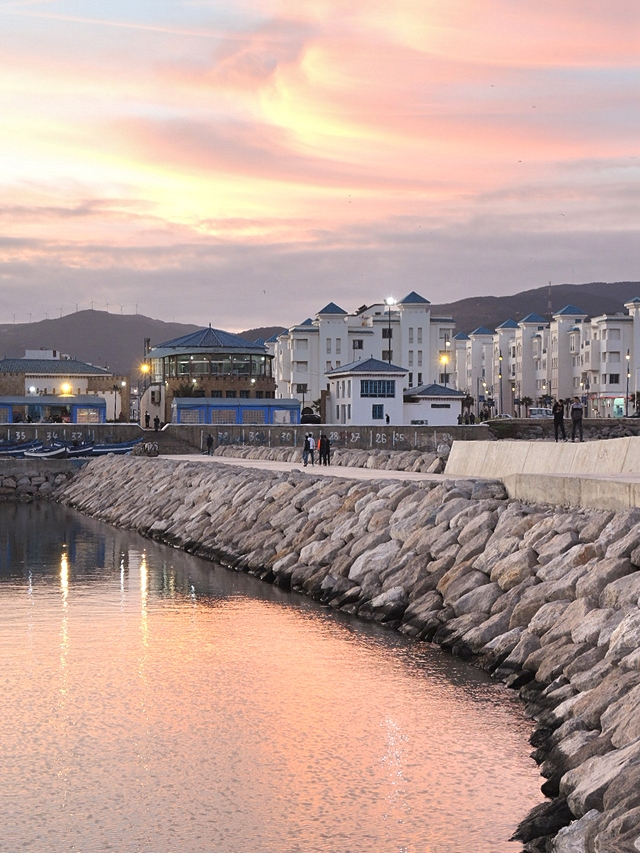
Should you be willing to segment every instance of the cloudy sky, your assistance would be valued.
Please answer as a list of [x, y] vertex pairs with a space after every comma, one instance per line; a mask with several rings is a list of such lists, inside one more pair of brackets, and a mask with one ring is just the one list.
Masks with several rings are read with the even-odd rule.
[[477, 294], [504, 294], [552, 283], [640, 279], [640, 2], [625, 0], [147, 0], [0, 0], [0, 322], [26, 322], [90, 307], [198, 323], [233, 329], [298, 322], [333, 299], [347, 309], [416, 290], [435, 303]]

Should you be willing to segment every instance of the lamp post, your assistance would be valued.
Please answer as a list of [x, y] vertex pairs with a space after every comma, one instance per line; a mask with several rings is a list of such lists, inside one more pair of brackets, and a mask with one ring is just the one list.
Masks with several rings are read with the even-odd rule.
[[625, 418], [628, 417], [628, 409], [629, 391], [630, 369], [630, 351], [628, 348], [626, 356], [627, 367], [626, 372], [626, 384], [625, 407]]
[[392, 297], [388, 297], [385, 299], [385, 303], [388, 307], [388, 363], [391, 364], [392, 360], [391, 339], [392, 341], [391, 320], [391, 310], [392, 306], [396, 304], [396, 300]]

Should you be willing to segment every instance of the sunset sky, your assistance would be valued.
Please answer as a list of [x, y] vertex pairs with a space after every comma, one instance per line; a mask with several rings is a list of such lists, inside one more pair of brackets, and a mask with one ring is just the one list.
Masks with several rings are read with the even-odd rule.
[[636, 0], [385, 0], [0, 0], [0, 322], [27, 322], [91, 307], [154, 317], [234, 329], [299, 322], [332, 299], [347, 310], [414, 290], [436, 303], [481, 294], [501, 295], [548, 283], [640, 280], [640, 3]]

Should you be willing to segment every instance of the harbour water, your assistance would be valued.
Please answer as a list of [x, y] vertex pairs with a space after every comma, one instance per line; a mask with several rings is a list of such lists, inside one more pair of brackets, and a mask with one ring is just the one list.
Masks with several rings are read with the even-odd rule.
[[507, 841], [519, 821], [541, 800], [539, 772], [529, 757], [530, 724], [513, 694], [467, 665], [430, 647], [322, 607], [310, 601], [51, 504], [0, 505], [0, 717], [2, 724], [0, 851], [47, 853], [113, 851], [120, 853], [431, 853], [514, 853], [519, 846]]

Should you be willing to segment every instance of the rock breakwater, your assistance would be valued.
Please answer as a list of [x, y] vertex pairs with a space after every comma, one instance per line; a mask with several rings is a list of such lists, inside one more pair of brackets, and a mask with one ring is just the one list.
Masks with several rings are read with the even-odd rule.
[[[354, 467], [381, 470], [402, 471], [424, 473], [440, 473], [444, 471], [450, 448], [447, 443], [439, 444], [435, 452], [388, 450], [376, 449], [366, 450], [335, 448], [331, 454], [331, 465], [335, 466]], [[301, 462], [302, 449], [289, 447], [221, 446], [214, 451], [214, 455], [227, 457], [297, 463]]]
[[444, 482], [360, 481], [315, 477], [297, 472], [285, 474], [165, 459], [105, 458], [91, 462], [55, 493], [58, 500], [93, 516], [311, 596], [333, 607], [440, 645], [454, 653], [474, 660], [518, 691], [538, 724], [532, 740], [548, 799], [522, 823], [515, 835], [532, 851], [635, 851], [640, 843], [640, 511], [608, 512], [529, 506], [509, 500], [498, 481], [453, 480]]

